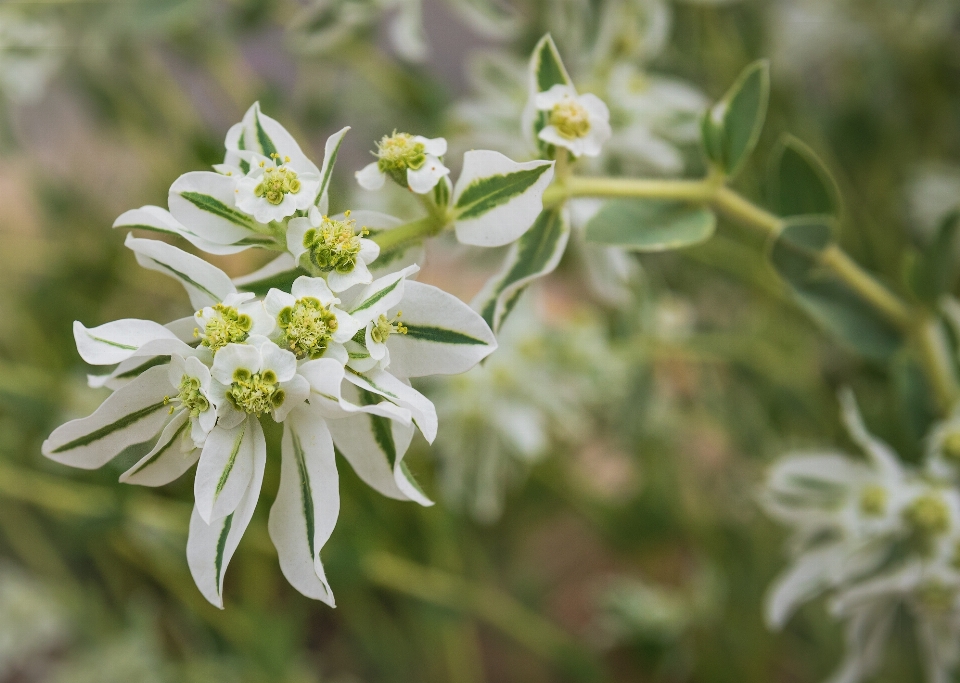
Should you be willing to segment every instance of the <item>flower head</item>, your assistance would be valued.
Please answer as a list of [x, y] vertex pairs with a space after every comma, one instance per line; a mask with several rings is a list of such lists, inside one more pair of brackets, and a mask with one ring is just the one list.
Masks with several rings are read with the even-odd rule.
[[535, 102], [536, 109], [545, 112], [547, 125], [539, 132], [538, 137], [547, 143], [568, 149], [574, 156], [599, 156], [604, 143], [611, 137], [611, 128], [609, 122], [609, 110], [602, 100], [591, 94], [578, 95], [573, 87], [568, 85], [559, 84], [553, 86], [548, 91], [537, 94]]
[[377, 144], [377, 160], [356, 173], [357, 180], [363, 189], [376, 190], [382, 187], [387, 177], [419, 194], [425, 194], [433, 189], [449, 172], [440, 158], [446, 153], [447, 145], [445, 138], [430, 139], [394, 131], [393, 135], [385, 136]]
[[277, 152], [272, 152], [267, 160], [255, 154], [244, 154], [250, 161], [250, 169], [245, 176], [238, 179], [235, 192], [237, 208], [253, 217], [260, 223], [282, 220], [300, 210], [306, 210], [314, 204], [320, 184], [319, 169], [306, 159], [292, 161], [289, 155], [282, 156]]
[[215, 353], [229, 344], [243, 343], [251, 334], [269, 334], [274, 324], [266, 315], [260, 302], [253, 300], [255, 295], [248, 293], [234, 293], [227, 296], [223, 302], [205, 307], [196, 313], [195, 318], [197, 325], [195, 334], [200, 340], [201, 345], [208, 348]]
[[350, 210], [336, 218], [322, 215], [316, 207], [311, 207], [308, 217], [291, 219], [287, 235], [288, 249], [303, 268], [317, 275], [324, 276], [332, 291], [342, 291], [357, 284], [367, 284], [373, 280], [367, 265], [379, 256], [379, 246], [364, 236], [369, 233], [364, 226], [358, 227], [355, 220], [350, 218]]
[[290, 294], [274, 288], [270, 290], [264, 302], [265, 309], [277, 322], [275, 340], [280, 347], [289, 350], [299, 359], [335, 358], [346, 364], [347, 354], [343, 346], [361, 327], [361, 323], [337, 306], [341, 301], [334, 296], [324, 279], [301, 276], [294, 282]]

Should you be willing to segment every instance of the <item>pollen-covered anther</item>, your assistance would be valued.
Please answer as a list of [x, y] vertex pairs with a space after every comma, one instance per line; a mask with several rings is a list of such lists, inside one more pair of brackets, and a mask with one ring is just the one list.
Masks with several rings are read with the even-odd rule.
[[300, 359], [305, 358], [315, 359], [321, 357], [328, 347], [334, 332], [339, 328], [336, 316], [317, 299], [312, 297], [304, 297], [296, 301], [294, 305], [282, 309], [278, 315], [278, 323], [283, 332], [283, 344]]
[[[264, 170], [262, 178], [254, 190], [255, 196], [264, 198], [273, 205], [281, 204], [286, 194], [297, 194], [301, 188], [301, 183], [295, 171], [281, 164], [279, 155], [275, 153], [271, 155], [275, 163], [275, 167], [266, 167], [265, 162], [261, 162], [261, 166]], [[284, 163], [289, 162], [289, 157], [284, 157]]]
[[241, 368], [234, 371], [233, 380], [227, 392], [228, 398], [238, 410], [259, 416], [280, 406], [284, 402], [285, 392], [279, 386], [276, 374], [271, 370], [265, 370], [260, 373], [252, 373], [248, 370]]
[[362, 246], [360, 241], [363, 230], [358, 233], [355, 220], [347, 218], [341, 221], [324, 216], [319, 227], [307, 230], [303, 238], [303, 246], [307, 249], [311, 263], [322, 272], [334, 271], [345, 274], [354, 270]]
[[574, 139], [586, 136], [590, 129], [589, 115], [585, 107], [576, 99], [568, 97], [554, 105], [549, 115], [549, 124], [555, 127], [558, 133], [566, 139]]
[[399, 321], [403, 311], [398, 311], [393, 321], [381, 314], [371, 329], [371, 337], [374, 342], [381, 343], [385, 343], [391, 334], [396, 333], [407, 334], [408, 328]]
[[239, 312], [236, 308], [222, 304], [217, 304], [212, 307], [214, 315], [206, 320], [205, 328], [200, 335], [202, 345], [210, 348], [214, 353], [230, 343], [239, 343], [245, 341], [253, 325], [253, 321], [249, 315]]
[[867, 516], [880, 516], [884, 514], [887, 508], [888, 494], [887, 490], [881, 486], [873, 484], [864, 487], [860, 494], [859, 505], [861, 513]]
[[407, 185], [406, 171], [420, 169], [426, 161], [426, 149], [424, 143], [415, 141], [413, 136], [407, 133], [398, 133], [394, 131], [392, 135], [384, 136], [377, 145], [378, 168], [383, 173], [389, 176], [403, 186]]

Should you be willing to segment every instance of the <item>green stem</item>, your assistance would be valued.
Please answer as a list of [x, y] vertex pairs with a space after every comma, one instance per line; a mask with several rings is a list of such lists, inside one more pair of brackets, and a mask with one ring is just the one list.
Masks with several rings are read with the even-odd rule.
[[416, 243], [440, 233], [444, 229], [445, 221], [438, 216], [430, 215], [398, 226], [391, 229], [379, 231], [374, 234], [370, 238], [379, 245], [382, 251], [392, 250], [410, 243]]
[[563, 184], [553, 185], [546, 190], [543, 201], [545, 206], [551, 206], [573, 197], [583, 196], [670, 199], [692, 201], [707, 201], [715, 194], [716, 186], [711, 180], [660, 180], [605, 178], [573, 176], [566, 179]]

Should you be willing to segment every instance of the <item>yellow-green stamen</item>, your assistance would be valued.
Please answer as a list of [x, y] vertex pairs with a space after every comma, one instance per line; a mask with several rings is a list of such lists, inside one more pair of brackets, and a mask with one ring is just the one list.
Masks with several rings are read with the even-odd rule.
[[312, 297], [304, 297], [296, 301], [294, 305], [281, 310], [277, 318], [284, 335], [283, 344], [295, 354], [298, 359], [308, 357], [312, 359], [322, 357], [339, 325], [336, 316], [317, 299]]
[[234, 371], [233, 380], [227, 392], [228, 398], [238, 410], [258, 416], [281, 406], [285, 398], [285, 392], [279, 385], [276, 375], [272, 370], [266, 370], [260, 373], [252, 373], [245, 369], [241, 368]]
[[422, 167], [426, 160], [426, 153], [424, 144], [420, 142], [415, 142], [413, 136], [407, 133], [398, 133], [394, 131], [392, 135], [383, 137], [377, 145], [378, 169], [383, 173], [389, 176], [403, 187], [407, 186], [406, 170], [410, 169], [416, 170]]
[[357, 259], [361, 249], [361, 237], [369, 233], [366, 227], [357, 232], [355, 220], [349, 219], [350, 212], [346, 211], [346, 220], [340, 221], [324, 216], [319, 227], [308, 229], [304, 235], [302, 244], [307, 249], [310, 262], [321, 272], [335, 271], [342, 274], [352, 272], [356, 266]]
[[392, 333], [407, 334], [408, 329], [399, 320], [403, 312], [399, 310], [393, 322], [384, 315], [380, 315], [378, 319], [371, 329], [371, 337], [374, 342], [381, 343], [385, 343]]
[[[276, 205], [281, 204], [286, 194], [297, 194], [301, 188], [301, 183], [295, 171], [283, 165], [278, 164], [279, 155], [275, 153], [270, 155], [274, 160], [275, 166], [271, 168], [265, 167], [264, 161], [260, 164], [264, 171], [259, 183], [254, 190], [255, 196], [264, 198], [270, 203]], [[284, 162], [290, 162], [289, 157], [284, 157]]]
[[552, 107], [549, 116], [549, 124], [555, 127], [557, 131], [562, 137], [570, 140], [584, 137], [590, 130], [589, 114], [582, 104], [573, 98], [566, 98]]
[[195, 336], [201, 337], [201, 344], [211, 349], [214, 353], [230, 343], [239, 343], [246, 340], [252, 327], [252, 320], [250, 316], [240, 312], [235, 308], [221, 303], [211, 307], [216, 314], [207, 321], [203, 333], [195, 329]]

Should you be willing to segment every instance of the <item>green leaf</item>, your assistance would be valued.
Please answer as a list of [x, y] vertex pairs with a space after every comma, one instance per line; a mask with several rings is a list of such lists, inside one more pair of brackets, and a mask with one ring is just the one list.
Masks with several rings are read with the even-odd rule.
[[726, 174], [733, 175], [740, 169], [758, 141], [766, 115], [770, 88], [769, 63], [765, 60], [760, 60], [748, 65], [722, 99], [704, 114], [701, 125], [704, 148], [710, 161]]
[[569, 222], [565, 211], [557, 207], [542, 212], [531, 228], [512, 245], [503, 268], [495, 277], [491, 279], [473, 302], [473, 306], [496, 333], [521, 292], [530, 282], [553, 271], [559, 263], [569, 238]]
[[772, 265], [789, 286], [798, 303], [823, 327], [847, 346], [866, 357], [876, 359], [886, 359], [902, 345], [901, 333], [883, 318], [866, 302], [840, 279], [821, 266], [822, 253], [832, 245], [833, 217], [820, 215], [795, 217], [785, 220], [782, 230], [772, 244], [769, 255]]
[[531, 59], [531, 69], [538, 92], [545, 92], [555, 85], [560, 84], [570, 85], [572, 81], [564, 66], [558, 50], [550, 34], [545, 34], [534, 48]]
[[823, 163], [811, 148], [793, 136], [783, 135], [780, 140], [771, 158], [770, 169], [770, 191], [773, 208], [781, 216], [824, 214], [837, 215], [840, 207], [840, 195], [836, 183]]
[[616, 246], [635, 251], [664, 251], [693, 245], [709, 239], [715, 231], [716, 221], [714, 213], [707, 208], [686, 203], [661, 200], [629, 199], [609, 200], [587, 224], [585, 234], [587, 241]]
[[458, 198], [455, 207], [459, 211], [458, 219], [476, 218], [522, 194], [536, 183], [539, 178], [552, 167], [548, 162], [537, 167], [506, 174], [495, 175], [476, 179], [465, 188]]
[[917, 299], [930, 305], [936, 305], [940, 298], [951, 291], [960, 272], [960, 246], [957, 241], [960, 234], [960, 211], [952, 211], [942, 219], [930, 244], [920, 251], [908, 252], [905, 263], [905, 279], [907, 287]]

